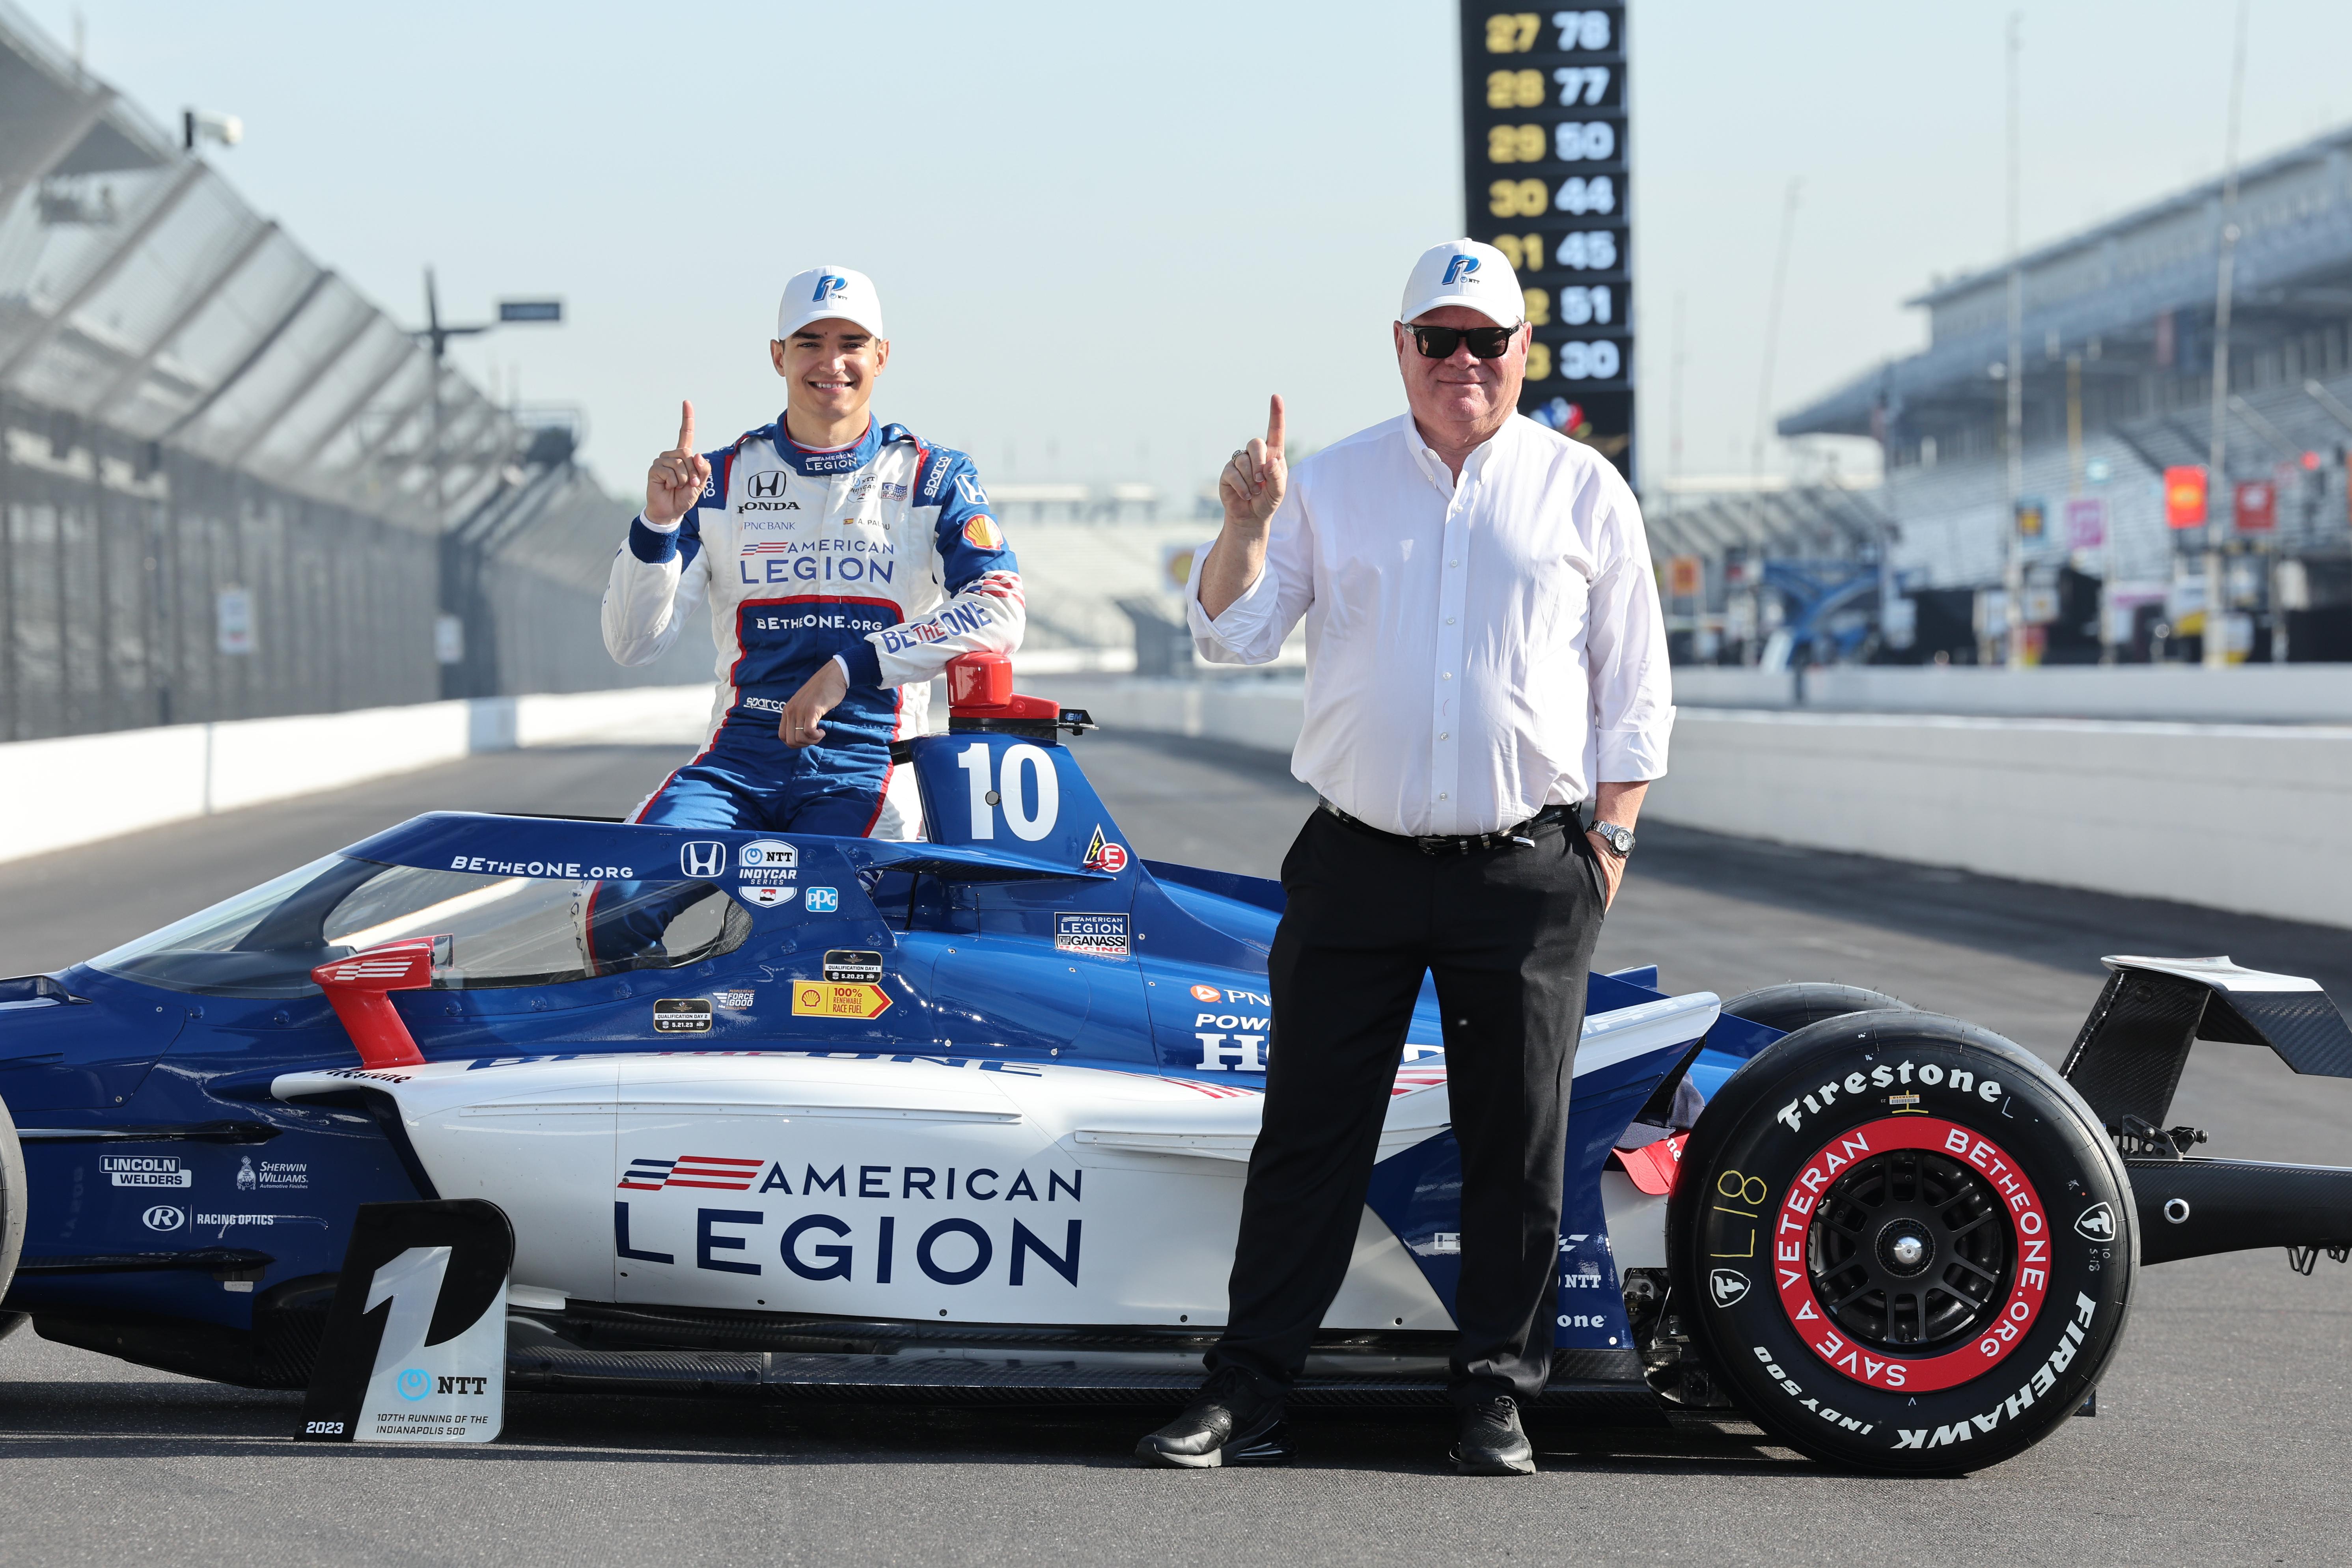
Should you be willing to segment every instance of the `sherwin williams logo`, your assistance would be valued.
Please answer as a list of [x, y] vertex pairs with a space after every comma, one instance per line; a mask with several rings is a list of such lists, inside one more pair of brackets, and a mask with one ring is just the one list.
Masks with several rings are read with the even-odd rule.
[[1457, 254], [1450, 258], [1440, 286], [1451, 286], [1478, 270], [1481, 265], [1478, 258], [1470, 255]]
[[420, 1367], [403, 1370], [397, 1380], [397, 1390], [402, 1398], [412, 1402], [423, 1399], [434, 1391], [432, 1375]]
[[832, 297], [845, 292], [847, 287], [847, 279], [837, 275], [824, 274], [818, 280], [811, 300], [815, 303], [823, 303]]

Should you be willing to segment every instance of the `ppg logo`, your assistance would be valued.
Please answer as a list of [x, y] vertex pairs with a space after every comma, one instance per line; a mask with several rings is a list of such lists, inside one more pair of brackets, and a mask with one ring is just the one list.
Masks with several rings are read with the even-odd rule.
[[185, 1213], [182, 1208], [173, 1205], [161, 1205], [149, 1207], [142, 1214], [142, 1222], [151, 1231], [166, 1232], [181, 1229], [185, 1225]]
[[1474, 256], [1456, 254], [1450, 258], [1440, 286], [1452, 286], [1458, 280], [1476, 272], [1481, 265], [1479, 259]]
[[782, 471], [776, 470], [752, 474], [746, 479], [747, 495], [756, 499], [773, 499], [782, 495], [786, 486], [786, 477]]
[[705, 880], [715, 879], [723, 873], [727, 865], [727, 846], [721, 841], [689, 841], [683, 845], [681, 852], [681, 872], [688, 878]]
[[838, 906], [837, 889], [830, 887], [814, 887], [808, 889], [804, 906], [813, 913], [829, 913], [837, 911]]
[[845, 278], [836, 275], [825, 274], [820, 277], [812, 298], [814, 303], [823, 303], [831, 297], [845, 292], [848, 283]]
[[402, 1371], [397, 1379], [398, 1393], [403, 1399], [410, 1401], [422, 1400], [433, 1391], [433, 1379], [427, 1372], [420, 1368], [409, 1368]]

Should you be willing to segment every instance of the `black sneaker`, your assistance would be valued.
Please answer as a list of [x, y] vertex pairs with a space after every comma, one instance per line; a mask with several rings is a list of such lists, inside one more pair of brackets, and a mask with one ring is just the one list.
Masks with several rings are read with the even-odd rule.
[[1515, 1400], [1506, 1394], [1481, 1398], [1463, 1410], [1457, 1442], [1450, 1453], [1459, 1475], [1527, 1475], [1536, 1473], [1535, 1452], [1522, 1427]]
[[1269, 1394], [1249, 1372], [1229, 1365], [1212, 1373], [1190, 1405], [1174, 1421], [1140, 1439], [1134, 1452], [1145, 1465], [1168, 1468], [1202, 1468], [1286, 1464], [1293, 1456], [1279, 1394]]

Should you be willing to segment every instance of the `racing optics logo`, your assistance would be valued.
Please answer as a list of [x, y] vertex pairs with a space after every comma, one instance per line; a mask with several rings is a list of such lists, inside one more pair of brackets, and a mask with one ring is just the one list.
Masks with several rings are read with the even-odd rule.
[[2112, 1208], [2103, 1200], [2084, 1212], [2074, 1223], [2074, 1228], [2081, 1236], [2095, 1242], [2112, 1243], [2116, 1239], [2116, 1228]]
[[812, 302], [822, 304], [830, 298], [845, 292], [848, 283], [846, 278], [827, 273], [820, 276], [812, 297]]
[[765, 1160], [726, 1157], [682, 1156], [672, 1159], [634, 1158], [615, 1187], [620, 1190], [659, 1191], [670, 1187], [740, 1192], [748, 1191], [766, 1163]]
[[1441, 283], [1441, 287], [1450, 287], [1460, 281], [1475, 282], [1479, 280], [1468, 276], [1478, 271], [1481, 264], [1476, 257], [1457, 253], [1450, 258]]
[[689, 879], [708, 880], [721, 875], [726, 868], [728, 858], [727, 846], [721, 841], [688, 841], [682, 846], [680, 862], [682, 874]]
[[1728, 1307], [1742, 1299], [1750, 1290], [1751, 1281], [1747, 1275], [1736, 1269], [1718, 1268], [1712, 1271], [1709, 1281], [1710, 1299], [1717, 1308]]
[[182, 1229], [186, 1222], [185, 1211], [178, 1206], [167, 1205], [158, 1205], [147, 1208], [141, 1217], [147, 1228], [159, 1232], [169, 1232]]

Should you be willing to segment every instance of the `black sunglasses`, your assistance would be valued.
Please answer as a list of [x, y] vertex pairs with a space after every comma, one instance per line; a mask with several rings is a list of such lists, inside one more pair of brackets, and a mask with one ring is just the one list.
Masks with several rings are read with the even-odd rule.
[[1494, 360], [1507, 353], [1518, 329], [1496, 326], [1470, 329], [1417, 325], [1399, 322], [1412, 338], [1422, 357], [1439, 361], [1452, 356], [1457, 346], [1466, 342], [1472, 354], [1479, 360]]

